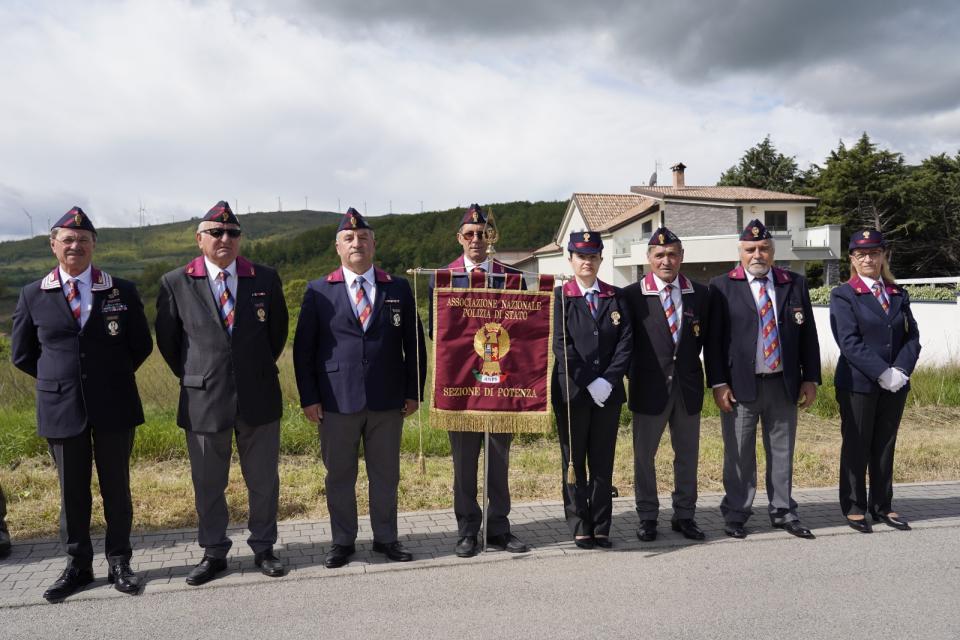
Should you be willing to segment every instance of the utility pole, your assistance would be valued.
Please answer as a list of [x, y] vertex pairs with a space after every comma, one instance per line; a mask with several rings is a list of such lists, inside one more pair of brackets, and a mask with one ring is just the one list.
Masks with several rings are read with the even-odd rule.
[[305, 207], [303, 208], [306, 210], [308, 210], [308, 197], [306, 196], [304, 196]]
[[282, 205], [281, 200], [279, 195], [278, 197], [278, 212], [282, 212]]
[[367, 203], [365, 200], [363, 201], [364, 215], [367, 215]]
[[23, 209], [22, 209], [24, 213], [28, 218], [30, 222], [30, 238], [33, 238], [34, 236], [33, 221], [32, 216], [25, 208]]
[[338, 213], [341, 212], [341, 202], [340, 197], [337, 197], [338, 204], [337, 205], [337, 211]]
[[389, 200], [389, 213], [393, 214], [392, 207], [392, 200], [393, 199]]
[[423, 211], [423, 200], [420, 200], [420, 212], [422, 215]]

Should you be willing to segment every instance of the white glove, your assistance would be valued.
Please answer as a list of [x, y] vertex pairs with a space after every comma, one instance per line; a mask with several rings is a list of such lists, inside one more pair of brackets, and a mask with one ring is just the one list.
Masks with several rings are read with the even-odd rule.
[[603, 407], [605, 402], [612, 393], [613, 387], [609, 382], [602, 378], [597, 378], [587, 386], [587, 389], [597, 406]]
[[894, 372], [895, 379], [891, 389], [892, 392], [897, 392], [906, 385], [909, 380], [909, 376], [899, 369], [893, 367], [892, 371]]
[[884, 390], [895, 393], [906, 384], [909, 378], [903, 372], [898, 369], [891, 367], [884, 371], [877, 380], [878, 383]]

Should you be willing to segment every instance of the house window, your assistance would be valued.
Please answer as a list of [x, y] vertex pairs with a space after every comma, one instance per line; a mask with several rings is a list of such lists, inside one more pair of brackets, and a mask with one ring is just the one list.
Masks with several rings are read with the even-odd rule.
[[649, 238], [652, 234], [653, 229], [652, 224], [653, 226], [653, 220], [649, 220], [642, 223], [642, 238]]
[[765, 213], [764, 225], [771, 231], [779, 231], [783, 232], [787, 231], [787, 211], [773, 211], [767, 210]]

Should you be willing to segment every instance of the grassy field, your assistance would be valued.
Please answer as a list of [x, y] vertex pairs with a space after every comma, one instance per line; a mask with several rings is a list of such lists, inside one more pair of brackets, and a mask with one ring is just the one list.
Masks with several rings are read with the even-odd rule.
[[[136, 529], [143, 530], [196, 526], [191, 483], [183, 435], [174, 422], [178, 383], [155, 352], [137, 375], [148, 422], [137, 430], [132, 477]], [[55, 471], [46, 452], [46, 442], [35, 435], [33, 380], [11, 367], [8, 354], [0, 353], [0, 483], [7, 494], [11, 532], [18, 539], [56, 536], [59, 502]], [[960, 478], [960, 367], [916, 371], [898, 443], [895, 477], [897, 483]], [[403, 438], [400, 508], [405, 511], [451, 507], [452, 473], [446, 432], [430, 429], [426, 410], [406, 421]], [[326, 517], [323, 482], [325, 472], [319, 461], [316, 428], [303, 419], [296, 403], [290, 401], [283, 417], [280, 516], [283, 520]], [[795, 465], [796, 486], [834, 486], [837, 481], [840, 439], [836, 404], [828, 371], [816, 405], [801, 414]], [[560, 498], [560, 456], [555, 434], [518, 436], [511, 454], [511, 491], [515, 501]], [[717, 411], [711, 400], [705, 403], [700, 456], [700, 490], [716, 491], [721, 489], [722, 444]], [[628, 411], [623, 410], [614, 481], [623, 496], [633, 493], [632, 456]], [[228, 494], [232, 520], [242, 522], [246, 516], [246, 494], [238, 466], [234, 463]], [[666, 436], [657, 459], [660, 492], [670, 492], [672, 481], [672, 453]], [[280, 360], [281, 382], [286, 399], [297, 398], [289, 350]], [[422, 420], [426, 472], [421, 475], [417, 459], [420, 437], [418, 421]], [[361, 513], [366, 511], [366, 477], [361, 466], [358, 491]], [[95, 527], [102, 529], [102, 511], [95, 508]]]

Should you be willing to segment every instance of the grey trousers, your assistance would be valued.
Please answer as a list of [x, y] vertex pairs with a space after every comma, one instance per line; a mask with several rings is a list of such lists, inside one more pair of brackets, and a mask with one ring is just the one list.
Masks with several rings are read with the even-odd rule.
[[397, 541], [397, 492], [400, 475], [399, 454], [402, 434], [403, 418], [401, 410], [383, 411], [364, 411], [350, 414], [324, 412], [324, 419], [318, 428], [323, 462], [327, 472], [325, 483], [328, 509], [330, 514], [333, 544], [350, 545], [356, 540], [358, 529], [356, 489], [359, 447], [362, 440], [368, 483], [370, 519], [375, 542], [387, 544]]
[[797, 504], [792, 498], [792, 476], [797, 424], [797, 405], [787, 394], [781, 376], [769, 378], [757, 378], [757, 399], [753, 402], [737, 402], [732, 413], [720, 413], [724, 448], [723, 480], [725, 495], [719, 507], [727, 523], [746, 522], [751, 515], [757, 486], [756, 437], [758, 422], [762, 423], [762, 438], [766, 459], [766, 485], [768, 500], [768, 514], [773, 525], [798, 520]]
[[199, 523], [198, 541], [207, 557], [225, 558], [233, 542], [225, 534], [230, 519], [225, 494], [229, 476], [232, 441], [235, 433], [241, 469], [248, 492], [249, 519], [248, 526], [250, 533], [247, 542], [255, 553], [270, 549], [277, 541], [277, 514], [279, 494], [279, 474], [280, 420], [257, 426], [251, 426], [239, 421], [234, 428], [212, 433], [186, 432], [186, 436]]
[[674, 454], [674, 490], [672, 494], [672, 505], [675, 519], [693, 519], [695, 514], [697, 498], [697, 481], [700, 429], [700, 413], [690, 414], [685, 408], [679, 384], [674, 386], [663, 412], [657, 415], [647, 415], [633, 412], [634, 475], [636, 508], [640, 520], [654, 520], [658, 519], [659, 505], [655, 463], [655, 459], [665, 428], [669, 423], [671, 442]]
[[[485, 435], [481, 432], [461, 432], [449, 431], [454, 477], [454, 510], [458, 525], [458, 536], [478, 536], [482, 523], [482, 509], [477, 500], [479, 458]], [[491, 433], [489, 437], [487, 493], [489, 506], [487, 517], [487, 537], [510, 533], [509, 513], [512, 508], [508, 482], [509, 456], [513, 433]]]

